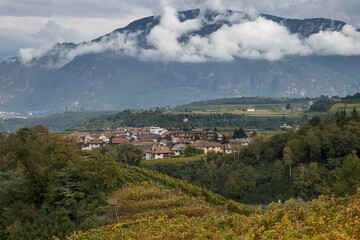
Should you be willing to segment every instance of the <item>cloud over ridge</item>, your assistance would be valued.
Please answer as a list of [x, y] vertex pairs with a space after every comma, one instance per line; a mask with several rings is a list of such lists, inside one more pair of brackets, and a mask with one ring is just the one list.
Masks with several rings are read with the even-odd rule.
[[[85, 54], [111, 51], [137, 58], [144, 61], [176, 61], [183, 62], [232, 61], [236, 58], [259, 59], [265, 59], [270, 61], [279, 60], [285, 56], [294, 55], [306, 56], [311, 55], [340, 55], [345, 56], [360, 55], [360, 33], [352, 25], [345, 25], [339, 32], [323, 30], [304, 38], [292, 33], [283, 25], [267, 19], [261, 16], [252, 15], [247, 17], [243, 14], [238, 12], [229, 13], [225, 11], [210, 21], [202, 11], [197, 18], [181, 21], [177, 12], [173, 7], [165, 6], [158, 25], [154, 26], [149, 33], [144, 35], [144, 30], [133, 32], [114, 32], [98, 40], [79, 44], [73, 48], [60, 48], [56, 51], [47, 48], [38, 50], [30, 49], [20, 49], [20, 58], [23, 64], [39, 61], [45, 54], [53, 54], [55, 60], [47, 66], [60, 67], [71, 61], [76, 57]], [[198, 33], [205, 25], [222, 24], [216, 31], [203, 35]], [[144, 37], [148, 47], [141, 46], [138, 40], [140, 35]]]

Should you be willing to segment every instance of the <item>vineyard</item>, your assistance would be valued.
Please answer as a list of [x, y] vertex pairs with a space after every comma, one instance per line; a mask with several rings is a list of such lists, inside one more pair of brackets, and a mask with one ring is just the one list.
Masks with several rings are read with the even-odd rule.
[[114, 192], [108, 199], [108, 209], [105, 215], [114, 222], [103, 227], [83, 232], [79, 231], [67, 237], [68, 240], [89, 239], [311, 239], [360, 239], [360, 189], [355, 195], [338, 198], [323, 196], [309, 202], [304, 202], [300, 200], [291, 199], [283, 203], [271, 203], [267, 210], [261, 210], [226, 199], [207, 190], [147, 169], [123, 165], [120, 174], [123, 187]]
[[[171, 194], [179, 199], [184, 198], [184, 204], [194, 204], [192, 208], [183, 211], [179, 210], [178, 214], [166, 214], [172, 211], [163, 211], [161, 216], [153, 209], [155, 215], [138, 215], [137, 219], [129, 218], [118, 223], [85, 232], [79, 232], [67, 237], [68, 240], [87, 239], [360, 239], [360, 190], [353, 196], [348, 196], [341, 198], [326, 197], [322, 196], [320, 198], [307, 203], [293, 199], [289, 200], [284, 204], [280, 203], [272, 203], [266, 211], [258, 211], [248, 216], [224, 211], [224, 208], [217, 208], [210, 210], [205, 203], [198, 199], [192, 199], [179, 194], [179, 190], [168, 192], [162, 189], [154, 189], [154, 185], [146, 183], [139, 187], [129, 188], [130, 192], [121, 196], [136, 202], [133, 208], [144, 209], [144, 199], [150, 199], [151, 203], [159, 203], [150, 207], [155, 209], [162, 204], [159, 198]], [[163, 198], [165, 204], [160, 208], [166, 208], [170, 205], [184, 205], [176, 200], [172, 201], [168, 198]], [[124, 204], [117, 208], [125, 211], [129, 211]], [[202, 209], [194, 214], [190, 209], [200, 208]], [[132, 212], [132, 207], [128, 207]]]
[[104, 219], [108, 219], [108, 221], [123, 222], [130, 220], [135, 220], [145, 218], [150, 218], [155, 219], [166, 216], [172, 218], [178, 215], [184, 215], [190, 217], [201, 217], [211, 213], [215, 213], [221, 215], [225, 214], [226, 206], [214, 206], [211, 204], [206, 202], [204, 198], [191, 196], [185, 193], [180, 189], [167, 189], [149, 182], [143, 182], [139, 185], [129, 184], [123, 186], [123, 188], [113, 193], [108, 199], [108, 206], [107, 211], [103, 216]]
[[360, 104], [358, 103], [337, 103], [330, 108], [330, 112], [337, 112], [343, 110], [347, 110], [345, 111], [351, 112], [354, 108], [359, 109], [360, 109]]
[[228, 210], [235, 213], [247, 215], [257, 212], [259, 210], [251, 206], [239, 203], [232, 200], [229, 200], [219, 195], [213, 193], [204, 188], [199, 187], [178, 179], [173, 178], [168, 176], [154, 171], [133, 166], [124, 165], [121, 167], [120, 180], [123, 184], [133, 183], [134, 184], [140, 184], [146, 181], [163, 187], [167, 189], [177, 189], [193, 197], [200, 198], [204, 198], [205, 202], [217, 206], [224, 206]]

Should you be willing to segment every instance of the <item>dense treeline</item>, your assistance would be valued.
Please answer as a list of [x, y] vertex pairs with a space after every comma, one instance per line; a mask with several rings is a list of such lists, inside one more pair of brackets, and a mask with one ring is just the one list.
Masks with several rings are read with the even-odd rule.
[[[311, 105], [309, 110], [315, 112], [325, 112], [329, 111], [332, 106], [341, 100], [342, 99], [336, 99], [336, 100], [331, 98], [327, 98], [323, 97], [317, 101], [312, 105]], [[336, 101], [337, 100], [339, 101]]]
[[[179, 114], [167, 113], [163, 110], [146, 110], [142, 111], [126, 110], [114, 115], [101, 117], [90, 121], [74, 128], [80, 130], [85, 130], [100, 131], [109, 128], [126, 127], [130, 126], [135, 127], [154, 126], [158, 126], [170, 128], [191, 128], [195, 126], [200, 127], [234, 127], [251, 128], [271, 130], [276, 129], [283, 124], [287, 124], [289, 125], [302, 123], [306, 121], [307, 117], [305, 115], [303, 118], [289, 117], [290, 118], [280, 116], [276, 117], [250, 117], [245, 114], [241, 115], [237, 114], [222, 114], [218, 113], [210, 114], [195, 114], [189, 113]], [[186, 124], [183, 120], [186, 119]]]
[[316, 116], [311, 119], [308, 124], [303, 126], [297, 131], [291, 131], [276, 135], [267, 140], [259, 136], [254, 138], [252, 143], [247, 147], [243, 147], [233, 154], [213, 153], [207, 154], [206, 161], [200, 162], [171, 165], [171, 172], [168, 168], [170, 164], [143, 165], [147, 167], [177, 177], [188, 180], [197, 185], [204, 187], [224, 196], [244, 203], [257, 204], [268, 203], [272, 201], [285, 200], [293, 197], [308, 200], [315, 198], [322, 194], [335, 194], [340, 196], [348, 193], [352, 195], [360, 184], [360, 161], [357, 154], [360, 153], [360, 120], [358, 112], [354, 109], [352, 113], [348, 114], [344, 111], [338, 113], [334, 116], [329, 116], [322, 118]]
[[86, 229], [99, 226], [97, 218], [106, 204], [105, 195], [117, 185], [119, 168], [117, 164], [110, 155], [92, 154], [84, 156], [75, 143], [51, 134], [43, 127], [37, 126], [30, 129], [21, 129], [16, 134], [1, 140], [0, 149], [0, 239], [49, 239], [54, 235], [63, 237], [73, 231], [81, 229]]

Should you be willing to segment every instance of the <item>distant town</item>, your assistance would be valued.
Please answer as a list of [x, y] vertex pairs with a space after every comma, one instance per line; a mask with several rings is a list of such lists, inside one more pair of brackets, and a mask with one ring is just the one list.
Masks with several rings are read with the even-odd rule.
[[31, 115], [32, 117], [32, 113], [27, 114], [26, 116], [22, 114], [16, 112], [12, 112], [0, 111], [0, 120], [13, 119], [13, 118], [20, 119], [28, 119]]
[[251, 138], [242, 138], [230, 139], [224, 142], [224, 136], [216, 131], [208, 131], [201, 129], [192, 129], [188, 131], [170, 131], [166, 129], [158, 127], [153, 127], [135, 128], [130, 127], [126, 128], [118, 128], [115, 130], [109, 129], [103, 132], [95, 133], [75, 131], [67, 136], [75, 141], [76, 141], [83, 150], [90, 150], [101, 147], [107, 144], [115, 145], [120, 144], [131, 144], [142, 151], [146, 160], [170, 158], [175, 155], [183, 155], [186, 147], [191, 146], [202, 151], [205, 154], [211, 151], [231, 153], [241, 147], [246, 146], [251, 142]]

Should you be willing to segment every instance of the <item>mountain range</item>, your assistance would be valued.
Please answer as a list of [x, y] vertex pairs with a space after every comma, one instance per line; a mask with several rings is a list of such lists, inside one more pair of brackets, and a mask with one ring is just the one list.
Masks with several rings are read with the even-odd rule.
[[7, 60], [0, 64], [0, 111], [51, 113], [73, 110], [116, 110], [171, 106], [207, 99], [242, 96], [287, 97], [313, 97], [323, 95], [347, 95], [360, 91], [360, 56], [346, 49], [347, 45], [340, 41], [337, 49], [327, 42], [328, 37], [348, 38], [359, 35], [359, 29], [351, 28], [341, 21], [320, 18], [306, 19], [289, 19], [263, 14], [255, 16], [237, 11], [228, 11], [221, 13], [211, 11], [193, 10], [178, 12], [169, 9], [164, 15], [147, 17], [133, 22], [108, 34], [88, 42], [78, 43], [60, 43], [50, 48], [36, 50], [30, 49], [21, 50], [19, 56]]

